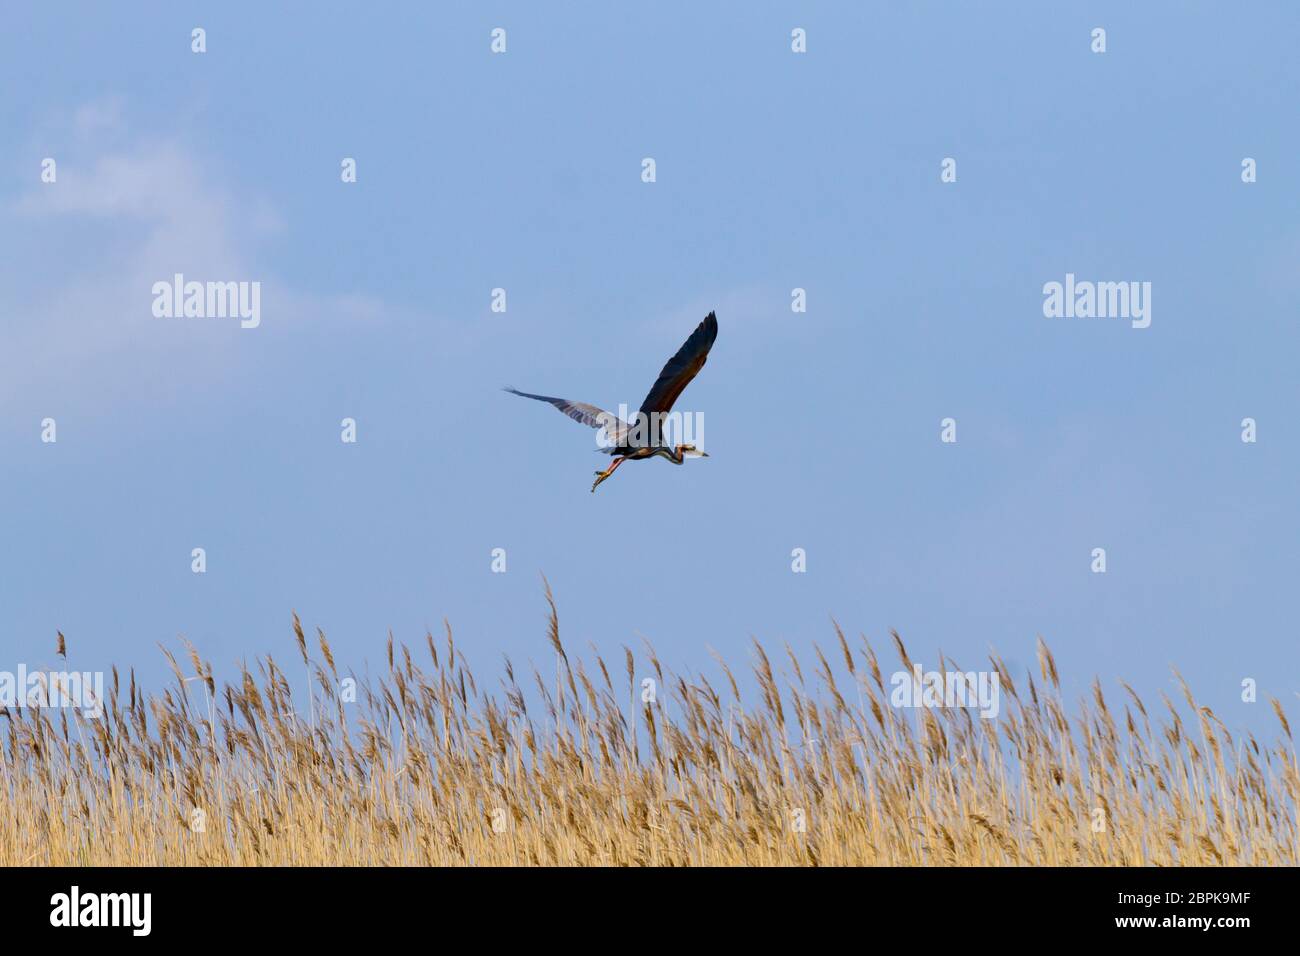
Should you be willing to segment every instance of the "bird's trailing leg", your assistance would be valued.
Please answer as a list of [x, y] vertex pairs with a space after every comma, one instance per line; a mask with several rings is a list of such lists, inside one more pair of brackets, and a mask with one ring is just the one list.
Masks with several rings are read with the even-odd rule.
[[597, 476], [596, 480], [593, 484], [591, 491], [594, 492], [601, 483], [612, 475], [617, 468], [626, 458], [624, 457], [614, 458], [607, 470], [594, 472]]

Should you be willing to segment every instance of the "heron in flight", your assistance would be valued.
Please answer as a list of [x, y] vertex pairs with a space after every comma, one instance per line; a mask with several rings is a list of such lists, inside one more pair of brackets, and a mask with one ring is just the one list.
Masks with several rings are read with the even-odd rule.
[[[614, 457], [608, 468], [597, 472], [592, 492], [625, 461], [662, 457], [680, 466], [688, 456], [709, 457], [691, 444], [666, 445], [662, 443], [659, 426], [679, 396], [704, 365], [717, 335], [718, 327], [715, 314], [711, 311], [663, 368], [639, 409], [637, 426], [621, 420], [618, 416], [593, 405], [523, 392], [508, 386], [505, 390], [516, 395], [549, 403], [574, 420], [593, 428], [605, 428], [607, 446], [599, 450]], [[651, 423], [647, 436], [647, 422]]]

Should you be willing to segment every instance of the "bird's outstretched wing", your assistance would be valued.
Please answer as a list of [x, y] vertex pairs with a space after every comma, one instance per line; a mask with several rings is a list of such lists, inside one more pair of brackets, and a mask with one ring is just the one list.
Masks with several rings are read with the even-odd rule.
[[508, 386], [503, 389], [512, 394], [544, 402], [551, 404], [567, 416], [583, 424], [593, 428], [605, 428], [611, 439], [616, 438], [621, 429], [625, 429], [627, 425], [612, 413], [590, 404], [572, 401], [560, 398], [537, 395], [523, 392]]
[[689, 337], [679, 350], [666, 364], [645, 399], [640, 409], [642, 413], [668, 412], [684, 389], [703, 367], [717, 335], [718, 327], [715, 312], [710, 312]]

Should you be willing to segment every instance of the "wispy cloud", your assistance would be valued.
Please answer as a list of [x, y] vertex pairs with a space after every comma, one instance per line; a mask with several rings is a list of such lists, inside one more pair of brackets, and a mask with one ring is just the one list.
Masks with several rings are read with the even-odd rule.
[[[266, 242], [287, 228], [271, 202], [241, 195], [180, 141], [169, 137], [130, 136], [121, 102], [109, 99], [85, 104], [63, 123], [67, 149], [59, 155], [56, 183], [41, 183], [34, 169], [25, 191], [7, 203], [12, 220], [21, 226], [0, 243], [9, 260], [21, 260], [0, 294], [4, 348], [0, 352], [0, 398], [93, 405], [101, 409], [109, 397], [127, 399], [135, 386], [194, 388], [210, 382], [240, 358], [240, 349], [263, 348], [292, 324], [373, 322], [392, 312], [376, 297], [364, 294], [331, 295], [289, 286], [272, 273]], [[259, 281], [262, 285], [263, 327], [255, 331], [240, 329], [238, 321], [161, 319], [152, 316], [152, 285], [179, 273], [198, 281]]]

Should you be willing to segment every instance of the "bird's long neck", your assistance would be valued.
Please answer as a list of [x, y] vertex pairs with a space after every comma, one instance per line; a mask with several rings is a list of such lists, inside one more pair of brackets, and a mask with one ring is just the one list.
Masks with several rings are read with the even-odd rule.
[[675, 464], [680, 465], [684, 462], [684, 456], [679, 445], [672, 448], [661, 447], [656, 449], [654, 454], [665, 458]]

